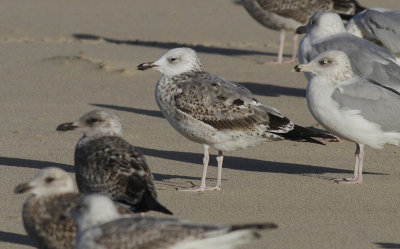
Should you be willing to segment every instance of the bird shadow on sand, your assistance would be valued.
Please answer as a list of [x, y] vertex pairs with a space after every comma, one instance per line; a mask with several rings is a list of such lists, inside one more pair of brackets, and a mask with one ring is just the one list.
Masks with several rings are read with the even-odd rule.
[[[281, 162], [276, 162], [231, 156], [227, 155], [224, 159], [223, 167], [236, 170], [263, 172], [272, 173], [288, 174], [311, 175], [330, 173], [343, 173], [352, 174], [354, 170], [346, 170], [327, 167]], [[187, 163], [200, 164], [202, 163], [203, 154], [188, 152], [170, 151], [153, 149], [141, 147], [137, 147], [144, 155], [165, 159], [183, 162]], [[210, 160], [210, 166], [216, 167], [216, 160], [211, 155]], [[381, 175], [386, 175], [382, 173], [368, 172], [363, 172], [364, 174]]]
[[72, 35], [75, 39], [80, 40], [87, 40], [92, 41], [103, 40], [106, 42], [121, 45], [121, 44], [134, 46], [153, 47], [166, 49], [170, 49], [178, 47], [189, 47], [195, 50], [200, 53], [217, 54], [232, 56], [247, 55], [257, 55], [274, 56], [278, 55], [275, 53], [271, 53], [267, 52], [244, 49], [231, 48], [213, 47], [214, 46], [195, 45], [177, 42], [170, 42], [150, 41], [146, 41], [137, 39], [135, 40], [122, 40], [105, 37], [91, 34], [86, 34], [78, 33]]
[[160, 111], [152, 110], [141, 109], [137, 108], [120, 106], [115, 105], [101, 104], [89, 104], [91, 105], [102, 108], [106, 108], [115, 110], [120, 111], [130, 112], [154, 117], [163, 118], [164, 118], [161, 112]]
[[399, 249], [400, 247], [400, 243], [389, 243], [379, 242], [377, 242], [373, 244], [377, 244], [375, 245], [379, 246], [379, 248], [392, 249]]
[[277, 97], [282, 95], [298, 97], [305, 97], [306, 95], [306, 90], [302, 88], [285, 87], [277, 85], [266, 84], [262, 83], [246, 82], [236, 82], [238, 83], [246, 88], [251, 92], [256, 95], [272, 97]]
[[23, 235], [10, 232], [0, 231], [0, 242], [9, 243], [13, 243], [21, 245], [33, 246], [33, 244], [30, 239], [27, 235]]
[[57, 167], [62, 169], [68, 172], [74, 172], [74, 167], [70, 165], [53, 162], [36, 160], [7, 157], [0, 157], [0, 165], [5, 166], [11, 166], [18, 167], [31, 168], [42, 169], [46, 167]]

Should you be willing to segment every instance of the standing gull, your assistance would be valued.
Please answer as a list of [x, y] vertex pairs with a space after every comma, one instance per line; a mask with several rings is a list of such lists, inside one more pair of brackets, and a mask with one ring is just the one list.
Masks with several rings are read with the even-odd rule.
[[258, 231], [268, 229], [278, 228], [274, 223], [267, 223], [240, 225], [202, 225], [192, 224], [182, 220], [150, 217], [122, 217], [117, 213], [113, 204], [107, 197], [93, 194], [85, 197], [82, 201], [76, 208], [72, 209], [70, 213], [78, 225], [78, 232], [76, 238], [76, 249], [136, 249], [141, 248], [162, 249], [166, 248], [173, 249], [228, 249], [235, 248], [239, 245], [251, 242], [255, 239], [260, 238]]
[[[255, 96], [245, 88], [220, 77], [204, 72], [201, 67], [200, 61], [195, 51], [189, 48], [177, 48], [169, 51], [153, 63], [144, 63], [138, 66], [139, 71], [151, 68], [160, 71], [164, 76], [158, 81], [155, 92], [156, 101], [161, 111], [173, 127], [184, 136], [193, 141], [204, 145], [203, 170], [200, 187], [186, 190], [198, 191], [211, 190], [220, 190], [223, 156], [223, 151], [231, 151], [258, 145], [266, 142], [286, 139], [296, 141], [309, 142], [323, 144], [312, 138], [334, 138], [329, 135], [309, 130], [300, 126], [296, 125], [276, 109], [259, 103]], [[217, 158], [218, 166], [217, 186], [211, 188], [206, 188], [205, 180], [209, 158], [208, 150], [210, 145], [219, 151]]]
[[[283, 51], [286, 31], [290, 31], [293, 32], [298, 27], [305, 24], [308, 20], [315, 12], [324, 11], [330, 11], [351, 16], [364, 9], [356, 0], [242, 0], [243, 6], [254, 19], [262, 25], [273, 30], [280, 30], [280, 41], [277, 61], [267, 64], [279, 64], [283, 63]], [[293, 40], [293, 49], [292, 58], [286, 62], [290, 63], [295, 61], [297, 53], [297, 47], [298, 35], [294, 33]]]
[[[367, 40], [355, 36], [347, 32], [339, 15], [332, 13], [322, 13], [320, 12], [313, 15], [306, 26], [299, 27], [295, 32], [308, 34], [301, 40], [299, 51], [299, 59], [300, 63], [305, 63], [309, 62], [323, 52], [330, 50], [339, 50], [345, 52], [349, 57], [353, 71], [356, 75], [376, 82], [380, 84], [394, 89], [400, 92], [400, 68], [396, 61], [395, 56], [385, 49]], [[312, 76], [306, 73], [308, 79]]]
[[144, 212], [152, 210], [168, 214], [173, 214], [156, 200], [157, 195], [153, 181], [153, 177], [142, 153], [122, 138], [122, 128], [119, 117], [113, 112], [105, 110], [97, 110], [87, 113], [75, 122], [61, 124], [57, 128], [58, 131], [64, 131], [78, 129], [82, 130], [84, 134], [77, 144], [75, 152], [76, 179], [79, 191], [86, 194], [93, 193], [101, 193], [107, 195], [113, 200], [130, 207], [135, 212]]
[[73, 179], [63, 170], [56, 168], [44, 168], [31, 182], [18, 185], [15, 189], [15, 193], [19, 194], [24, 193], [29, 193], [31, 194], [25, 202], [22, 215], [25, 229], [37, 248], [45, 249], [46, 248], [69, 249], [74, 248], [74, 244], [76, 229], [76, 225], [72, 219], [63, 217], [63, 214], [73, 207], [78, 203], [80, 196], [74, 189]]
[[387, 9], [381, 8], [370, 8], [372, 9], [367, 9], [361, 12], [356, 15], [350, 20], [346, 26], [346, 30], [350, 33], [356, 36], [366, 39], [370, 40], [378, 44], [380, 44], [389, 50], [394, 53], [400, 53], [400, 11], [396, 10]]
[[325, 129], [338, 136], [356, 143], [356, 160], [354, 174], [354, 178], [342, 179], [336, 179], [336, 182], [343, 183], [359, 184], [363, 181], [362, 172], [364, 152], [364, 145], [379, 149], [383, 148], [384, 144], [400, 145], [400, 93], [392, 89], [362, 78], [356, 76], [352, 70], [349, 58], [344, 52], [340, 51], [332, 50], [323, 53], [307, 64], [302, 64], [295, 67], [296, 72], [310, 72], [316, 75], [308, 82], [307, 93], [307, 101], [310, 111], [314, 117]]

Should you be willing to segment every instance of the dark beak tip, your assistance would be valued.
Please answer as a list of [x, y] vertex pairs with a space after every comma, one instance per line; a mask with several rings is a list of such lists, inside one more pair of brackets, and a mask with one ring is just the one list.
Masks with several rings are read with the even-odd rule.
[[25, 193], [27, 191], [31, 189], [31, 188], [26, 182], [25, 184], [21, 184], [17, 186], [14, 190], [14, 193], [19, 194]]
[[60, 124], [56, 129], [56, 131], [67, 131], [76, 129], [77, 127], [72, 124], [74, 123], [62, 123], [64, 124]]
[[301, 26], [297, 28], [295, 32], [297, 34], [303, 34], [307, 33], [307, 26]]
[[301, 67], [298, 65], [297, 64], [294, 68], [295, 71], [297, 72], [301, 72]]
[[137, 70], [145, 71], [147, 69], [145, 65], [145, 63], [143, 63], [137, 66]]

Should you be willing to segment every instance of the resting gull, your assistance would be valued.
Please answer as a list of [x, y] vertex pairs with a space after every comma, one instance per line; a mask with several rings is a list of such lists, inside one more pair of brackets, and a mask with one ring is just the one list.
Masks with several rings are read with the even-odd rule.
[[[350, 17], [356, 13], [364, 9], [364, 7], [360, 6], [356, 0], [242, 0], [243, 6], [254, 19], [262, 25], [273, 30], [280, 30], [280, 41], [277, 61], [269, 64], [279, 64], [283, 63], [283, 51], [286, 31], [293, 32], [298, 27], [305, 24], [314, 13], [320, 11], [330, 11], [346, 15]], [[290, 63], [294, 62], [297, 54], [297, 47], [298, 35], [294, 33], [293, 40], [293, 49], [292, 58], [286, 62]]]
[[[333, 50], [339, 50], [345, 52], [349, 57], [354, 73], [360, 77], [375, 81], [380, 84], [394, 89], [400, 92], [400, 68], [396, 61], [395, 56], [385, 49], [367, 40], [354, 36], [347, 32], [339, 15], [332, 13], [326, 13], [318, 12], [311, 17], [307, 25], [299, 27], [296, 32], [301, 33], [307, 32], [307, 35], [301, 40], [299, 51], [299, 59], [300, 63], [307, 63], [324, 51]], [[306, 73], [308, 79], [312, 76]]]
[[[211, 190], [221, 190], [221, 177], [223, 157], [223, 152], [254, 146], [267, 142], [287, 139], [295, 141], [322, 143], [312, 138], [335, 138], [330, 135], [309, 130], [300, 126], [296, 125], [276, 109], [262, 104], [246, 88], [222, 78], [203, 71], [198, 57], [195, 51], [189, 48], [177, 48], [169, 51], [156, 61], [151, 63], [144, 63], [138, 66], [138, 70], [156, 69], [164, 75], [157, 83], [155, 94], [157, 103], [162, 113], [174, 128], [184, 136], [193, 141], [204, 145], [203, 173], [200, 187], [186, 190], [198, 191]], [[217, 185], [212, 188], [206, 188], [205, 180], [209, 157], [208, 150], [210, 145], [219, 151], [217, 158], [218, 166]]]
[[24, 193], [29, 193], [31, 194], [25, 202], [22, 215], [25, 229], [37, 248], [49, 248], [70, 249], [74, 248], [74, 242], [75, 238], [76, 226], [71, 218], [63, 218], [63, 214], [78, 203], [80, 196], [74, 189], [73, 179], [63, 170], [56, 168], [46, 168], [41, 170], [39, 174], [32, 181], [18, 185], [15, 189], [15, 193], [19, 194]]
[[380, 44], [389, 50], [394, 53], [400, 53], [400, 11], [396, 10], [387, 9], [381, 8], [370, 8], [372, 9], [367, 9], [361, 12], [356, 15], [347, 23], [346, 28], [348, 32], [356, 36], [366, 39], [370, 40], [378, 44]]
[[107, 195], [112, 199], [122, 204], [128, 205], [134, 212], [144, 212], [152, 210], [168, 214], [173, 214], [169, 210], [159, 203], [156, 199], [157, 194], [153, 181], [153, 177], [142, 153], [122, 138], [122, 128], [119, 117], [113, 112], [106, 110], [96, 110], [83, 115], [78, 121], [62, 124], [57, 127], [57, 131], [63, 131], [79, 129], [83, 131], [84, 135], [79, 141], [76, 146], [75, 155], [76, 179], [79, 191], [86, 194], [93, 193], [101, 193]]
[[276, 224], [270, 223], [251, 224], [241, 225], [199, 225], [175, 219], [171, 219], [151, 217], [122, 217], [117, 213], [113, 204], [107, 197], [94, 194], [85, 197], [78, 206], [70, 211], [70, 215], [74, 218], [78, 226], [78, 232], [76, 238], [75, 249], [118, 249], [123, 248], [128, 249], [141, 248], [162, 249], [166, 248], [173, 249], [226, 249], [235, 248], [239, 245], [251, 242], [255, 239], [260, 238], [258, 231], [269, 229], [277, 228]]
[[295, 70], [299, 72], [310, 72], [316, 75], [308, 82], [307, 93], [307, 101], [310, 111], [314, 117], [325, 129], [338, 136], [356, 143], [356, 160], [354, 174], [354, 178], [342, 179], [336, 179], [337, 182], [342, 183], [360, 184], [363, 180], [362, 176], [362, 172], [364, 152], [364, 144], [380, 150], [386, 144], [400, 145], [400, 93], [390, 88], [381, 85], [376, 82], [372, 81], [356, 76], [352, 70], [349, 58], [344, 52], [336, 50], [324, 52], [307, 64], [301, 64], [295, 67]]

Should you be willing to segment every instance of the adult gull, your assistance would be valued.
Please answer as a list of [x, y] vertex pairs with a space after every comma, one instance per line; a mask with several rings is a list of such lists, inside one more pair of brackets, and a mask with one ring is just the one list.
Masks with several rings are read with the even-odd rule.
[[[154, 69], [159, 71], [164, 75], [157, 83], [155, 93], [156, 101], [162, 113], [173, 127], [184, 136], [190, 140], [204, 145], [203, 170], [200, 187], [186, 190], [200, 191], [209, 190], [220, 190], [223, 158], [223, 152], [256, 146], [269, 141], [288, 140], [323, 144], [313, 138], [334, 138], [333, 136], [304, 128], [295, 124], [276, 109], [260, 103], [250, 91], [240, 85], [203, 71], [199, 58], [194, 50], [187, 48], [177, 48], [169, 51], [154, 62], [140, 64], [137, 69], [141, 70]], [[208, 150], [210, 145], [219, 151], [217, 158], [218, 165], [217, 186], [210, 188], [206, 188], [205, 180], [209, 158]]]
[[[360, 6], [356, 0], [242, 0], [242, 4], [247, 11], [257, 22], [266, 27], [271, 29], [280, 31], [280, 38], [277, 62], [266, 63], [269, 64], [279, 64], [283, 63], [283, 51], [286, 31], [294, 32], [296, 28], [307, 23], [308, 19], [316, 12], [323, 11], [330, 11], [346, 15], [350, 17], [356, 13], [364, 9], [364, 7]], [[297, 53], [297, 48], [298, 34], [293, 34], [293, 47], [292, 58], [284, 63], [290, 63], [295, 61]]]
[[75, 163], [76, 179], [79, 191], [85, 194], [94, 193], [101, 193], [107, 195], [113, 200], [130, 207], [133, 212], [146, 212], [152, 210], [168, 214], [173, 214], [156, 200], [157, 195], [155, 186], [153, 182], [153, 177], [142, 153], [137, 149], [122, 138], [122, 126], [119, 118], [114, 112], [106, 110], [95, 110], [84, 115], [78, 120], [74, 122], [64, 123], [57, 127], [57, 131], [65, 131], [78, 129], [83, 131], [83, 136], [76, 145], [75, 154]]
[[400, 53], [400, 11], [382, 8], [371, 8], [363, 11], [354, 16], [346, 25], [346, 30], [350, 33], [356, 36], [366, 39], [370, 40], [378, 44], [380, 44], [389, 50], [394, 53]]
[[356, 76], [352, 69], [350, 60], [346, 53], [336, 50], [324, 52], [315, 58], [309, 64], [301, 64], [295, 67], [296, 72], [309, 72], [316, 75], [309, 80], [307, 88], [307, 103], [310, 111], [316, 120], [326, 129], [333, 134], [356, 143], [356, 160], [354, 174], [354, 178], [340, 179], [336, 179], [336, 182], [341, 183], [359, 184], [363, 181], [362, 172], [364, 153], [364, 145], [379, 149], [383, 148], [384, 144], [400, 145], [400, 93], [388, 87], [383, 86], [376, 82]]
[[78, 206], [70, 211], [70, 215], [74, 218], [78, 226], [78, 232], [76, 236], [76, 249], [117, 249], [124, 248], [128, 249], [141, 248], [164, 249], [164, 248], [175, 249], [228, 249], [235, 248], [240, 245], [251, 242], [260, 237], [259, 231], [267, 229], [273, 229], [278, 227], [272, 223], [266, 223], [239, 225], [200, 225], [181, 220], [151, 217], [122, 217], [115, 211], [115, 206], [107, 197], [100, 195], [93, 194], [85, 197]]
[[[334, 13], [328, 13], [318, 12], [311, 17], [307, 25], [299, 27], [296, 32], [301, 33], [307, 33], [300, 43], [299, 52], [299, 63], [305, 63], [309, 62], [323, 52], [330, 50], [339, 50], [345, 52], [349, 57], [353, 71], [356, 75], [376, 82], [387, 87], [400, 91], [400, 68], [394, 55], [387, 50], [370, 41], [357, 37], [347, 32], [339, 15]], [[310, 73], [305, 75], [308, 79], [311, 77]]]

